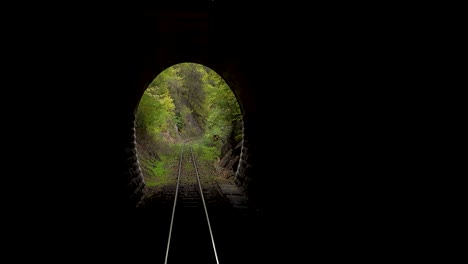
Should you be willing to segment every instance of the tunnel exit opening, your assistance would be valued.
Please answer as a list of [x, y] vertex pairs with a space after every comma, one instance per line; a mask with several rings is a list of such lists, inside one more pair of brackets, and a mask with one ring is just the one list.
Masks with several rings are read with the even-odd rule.
[[210, 68], [201, 64], [185, 62], [173, 65], [160, 72], [146, 88], [139, 102], [135, 119], [135, 131], [137, 156], [145, 185], [145, 194], [150, 196], [167, 187], [175, 185], [172, 169], [176, 162], [177, 152], [183, 145], [190, 144], [202, 159], [212, 166], [212, 172], [219, 181], [229, 180], [234, 181], [241, 156], [243, 129], [242, 111], [236, 96], [223, 78]]

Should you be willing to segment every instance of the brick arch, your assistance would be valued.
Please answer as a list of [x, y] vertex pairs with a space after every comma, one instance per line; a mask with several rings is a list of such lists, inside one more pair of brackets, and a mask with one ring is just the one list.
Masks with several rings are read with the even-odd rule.
[[[245, 60], [250, 53], [244, 44], [239, 40], [252, 33], [246, 30], [248, 16], [244, 16], [245, 21], [237, 22], [235, 10], [229, 9], [220, 9], [212, 10], [205, 8], [174, 9], [173, 8], [148, 10], [138, 18], [136, 24], [127, 34], [132, 38], [142, 40], [136, 46], [130, 45], [138, 55], [133, 54], [127, 63], [131, 64], [130, 80], [121, 90], [119, 110], [122, 117], [115, 117], [119, 120], [127, 120], [121, 123], [122, 136], [119, 140], [123, 151], [120, 171], [122, 178], [119, 189], [127, 190], [118, 194], [127, 206], [135, 207], [141, 199], [144, 185], [136, 154], [135, 132], [134, 128], [135, 114], [140, 99], [150, 82], [161, 72], [171, 66], [179, 63], [190, 62], [201, 64], [211, 68], [224, 79], [237, 98], [243, 117], [243, 137], [241, 155], [236, 175], [236, 183], [255, 196], [255, 190], [251, 188], [255, 175], [252, 171], [256, 147], [251, 146], [259, 130], [252, 127], [258, 122], [252, 121], [257, 114], [255, 88], [259, 82], [253, 77], [257, 74], [250, 60]], [[253, 197], [249, 200], [255, 201]]]
[[[49, 143], [65, 154], [54, 157], [61, 167], [58, 171], [66, 171], [68, 176], [64, 178], [57, 172], [57, 180], [42, 181], [35, 186], [58, 186], [45, 200], [58, 196], [72, 197], [65, 202], [67, 208], [79, 208], [85, 210], [107, 208], [111, 209], [134, 208], [141, 201], [144, 184], [136, 155], [135, 133], [134, 129], [135, 113], [142, 94], [151, 81], [163, 70], [177, 63], [188, 62], [198, 63], [207, 66], [222, 76], [238, 98], [243, 114], [243, 141], [241, 157], [236, 174], [238, 184], [248, 191], [252, 202], [258, 197], [266, 197], [258, 189], [266, 190], [263, 179], [266, 174], [258, 171], [268, 169], [268, 160], [274, 154], [266, 137], [261, 136], [271, 128], [270, 101], [274, 104], [276, 100], [268, 100], [266, 96], [273, 93], [263, 91], [264, 87], [273, 87], [277, 84], [268, 75], [280, 76], [264, 44], [270, 41], [257, 34], [256, 13], [233, 6], [226, 7], [200, 8], [196, 6], [181, 8], [169, 5], [143, 11], [122, 11], [114, 13], [95, 13], [89, 16], [86, 24], [79, 26], [79, 32], [73, 27], [68, 28], [68, 33], [74, 37], [64, 43], [66, 53], [57, 53], [58, 63], [44, 68], [43, 76], [54, 76], [52, 83], [57, 85], [57, 96], [62, 93], [63, 97], [44, 96], [39, 108], [45, 105], [51, 107], [51, 112], [62, 108], [67, 118], [50, 119], [50, 126], [58, 129]], [[59, 188], [64, 179], [70, 179], [65, 188]], [[66, 45], [70, 42], [74, 44], [73, 48]], [[261, 154], [263, 147], [270, 147]], [[43, 117], [40, 122], [47, 123]], [[72, 73], [75, 77], [70, 81]]]
[[[126, 108], [128, 120], [123, 129], [128, 131], [126, 138], [123, 138], [123, 145], [125, 165], [122, 169], [123, 178], [127, 181], [127, 202], [130, 207], [136, 206], [140, 203], [143, 196], [144, 183], [142, 173], [136, 153], [135, 116], [138, 106], [139, 101], [144, 91], [150, 83], [147, 79], [144, 83], [148, 85], [137, 87], [140, 89], [129, 89], [127, 92], [129, 98], [134, 98], [134, 101], [129, 101], [130, 107]], [[249, 183], [251, 182], [250, 167], [253, 167], [250, 163], [251, 149], [250, 132], [251, 122], [248, 121], [250, 113], [249, 98], [250, 94], [240, 84], [238, 75], [243, 73], [229, 74], [219, 74], [226, 82], [236, 97], [241, 110], [243, 126], [241, 152], [238, 167], [235, 172], [235, 183], [246, 190], [249, 190]], [[216, 69], [221, 68], [217, 65], [211, 65], [211, 69], [218, 73]], [[168, 68], [163, 68], [156, 73], [149, 76], [156, 76]], [[199, 60], [198, 64], [202, 64]], [[178, 63], [168, 66], [170, 67]]]

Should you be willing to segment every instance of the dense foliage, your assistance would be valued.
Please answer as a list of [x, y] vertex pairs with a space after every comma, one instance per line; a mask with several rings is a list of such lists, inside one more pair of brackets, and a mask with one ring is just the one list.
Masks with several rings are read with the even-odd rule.
[[191, 140], [197, 143], [198, 147], [204, 149], [205, 157], [215, 160], [221, 153], [222, 146], [228, 142], [228, 137], [232, 136], [233, 126], [240, 121], [241, 113], [237, 100], [232, 91], [223, 78], [209, 68], [199, 64], [189, 63], [181, 63], [168, 68], [159, 74], [147, 88], [140, 101], [136, 116], [136, 130], [139, 160], [148, 184], [157, 185], [163, 183], [165, 162], [172, 154], [172, 147], [186, 140]]

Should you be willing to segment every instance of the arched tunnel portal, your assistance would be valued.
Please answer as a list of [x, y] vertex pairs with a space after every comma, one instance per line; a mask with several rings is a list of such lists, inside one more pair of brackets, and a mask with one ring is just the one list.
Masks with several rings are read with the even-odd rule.
[[254, 61], [248, 57], [250, 53], [245, 44], [238, 43], [238, 39], [242, 39], [242, 35], [251, 33], [244, 32], [245, 28], [240, 28], [234, 13], [216, 13], [222, 10], [197, 9], [193, 10], [161, 9], [145, 12], [143, 31], [139, 32], [145, 47], [141, 50], [142, 58], [139, 71], [131, 85], [122, 88], [121, 95], [125, 99], [119, 107], [126, 110], [115, 112], [120, 113], [128, 120], [122, 129], [128, 131], [118, 144], [122, 146], [124, 162], [127, 166], [121, 168], [121, 175], [126, 179], [120, 182], [126, 186], [118, 189], [126, 189], [125, 197], [121, 197], [129, 207], [136, 207], [141, 198], [144, 185], [138, 165], [135, 148], [134, 119], [139, 100], [147, 86], [157, 75], [167, 68], [178, 63], [189, 62], [199, 63], [210, 68], [222, 76], [237, 98], [242, 113], [243, 131], [242, 151], [238, 168], [236, 172], [236, 183], [252, 196], [250, 200], [255, 201], [255, 196], [257, 192], [251, 183], [255, 181], [256, 176], [252, 169], [255, 165], [254, 158], [256, 154], [256, 148], [251, 143], [255, 139], [254, 131], [262, 134], [262, 130], [253, 120], [258, 111], [256, 103], [256, 87], [262, 83], [254, 66]]
[[[297, 205], [310, 200], [311, 194], [317, 210], [328, 210], [329, 206], [345, 206], [348, 200], [341, 198], [351, 191], [347, 187], [353, 183], [346, 171], [361, 165], [361, 160], [356, 162], [354, 150], [359, 150], [357, 138], [368, 135], [368, 131], [361, 132], [361, 121], [367, 110], [347, 83], [358, 75], [348, 69], [347, 53], [335, 38], [327, 38], [328, 31], [316, 26], [313, 31], [317, 45], [309, 47], [304, 34], [296, 34], [293, 27], [302, 25], [293, 20], [278, 20], [276, 13], [266, 12], [261, 5], [245, 6], [228, 1], [197, 1], [189, 5], [167, 4], [143, 10], [91, 15], [85, 31], [70, 31], [86, 40], [76, 49], [68, 53], [66, 59], [79, 74], [73, 83], [60, 79], [60, 86], [66, 82], [76, 87], [63, 108], [68, 109], [71, 122], [64, 136], [69, 144], [66, 153], [70, 153], [70, 149], [78, 150], [59, 164], [69, 173], [67, 166], [71, 163], [77, 176], [65, 191], [76, 193], [78, 198], [67, 202], [71, 208], [136, 208], [142, 197], [143, 184], [136, 154], [134, 122], [139, 101], [151, 81], [166, 68], [179, 63], [190, 62], [201, 64], [212, 69], [224, 79], [238, 99], [243, 115], [243, 137], [241, 159], [236, 173], [237, 183], [245, 189], [255, 210], [275, 215], [282, 210], [291, 210]], [[70, 76], [68, 67], [63, 67], [63, 79]], [[60, 123], [61, 130], [68, 123]]]
[[[383, 78], [385, 69], [375, 62], [385, 58], [378, 46], [370, 47], [375, 39], [370, 37], [376, 30], [363, 20], [356, 22], [354, 14], [332, 8], [325, 10], [319, 8], [290, 13], [281, 5], [271, 12], [263, 5], [233, 1], [209, 0], [168, 2], [153, 8], [107, 12], [93, 11], [73, 14], [66, 12], [41, 17], [28, 24], [32, 32], [41, 31], [41, 42], [21, 49], [24, 65], [12, 83], [28, 75], [30, 83], [44, 84], [42, 89], [31, 89], [32, 99], [21, 101], [40, 122], [26, 148], [15, 147], [10, 157], [21, 157], [17, 149], [27, 149], [30, 157], [24, 167], [24, 159], [17, 159], [12, 163], [25, 177], [5, 177], [6, 208], [22, 209], [35, 215], [54, 216], [47, 225], [56, 228], [55, 223], [69, 223], [67, 212], [82, 226], [86, 223], [104, 228], [110, 223], [125, 218], [111, 213], [112, 221], [97, 223], [105, 213], [135, 210], [142, 198], [144, 185], [136, 154], [135, 115], [139, 101], [151, 81], [165, 69], [178, 63], [191, 62], [207, 66], [223, 77], [238, 99], [242, 111], [243, 135], [241, 159], [236, 174], [237, 184], [246, 190], [252, 207], [258, 213], [257, 226], [262, 228], [256, 236], [266, 246], [259, 256], [276, 262], [276, 253], [290, 260], [290, 252], [310, 252], [310, 245], [296, 240], [294, 236], [304, 234], [306, 241], [313, 240], [315, 253], [340, 257], [337, 251], [366, 257], [369, 248], [382, 251], [374, 241], [380, 241], [394, 228], [382, 229], [382, 211], [388, 198], [387, 185], [395, 174], [393, 161], [398, 164], [391, 146], [395, 142], [390, 125], [377, 124], [376, 120], [392, 122], [385, 114], [393, 110], [385, 97], [392, 92], [385, 86], [394, 76]], [[29, 124], [21, 126], [22, 117], [8, 124], [21, 140], [31, 137]], [[132, 234], [142, 233], [141, 227], [122, 222], [117, 227]], [[84, 237], [73, 224], [61, 238], [74, 240], [74, 235]], [[97, 233], [89, 231], [86, 237], [95, 237]], [[97, 231], [103, 241], [111, 240]], [[357, 247], [356, 240], [363, 241]], [[137, 242], [124, 239], [126, 243]]]

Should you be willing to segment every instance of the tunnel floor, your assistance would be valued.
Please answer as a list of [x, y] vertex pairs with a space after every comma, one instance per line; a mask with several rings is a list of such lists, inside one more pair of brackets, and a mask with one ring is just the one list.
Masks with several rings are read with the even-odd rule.
[[[206, 198], [207, 209], [220, 262], [225, 264], [234, 263], [248, 263], [247, 259], [252, 259], [252, 254], [251, 249], [255, 248], [255, 227], [256, 223], [254, 218], [247, 206], [247, 198], [240, 188], [232, 182], [223, 181], [223, 183], [218, 183], [216, 189], [206, 191], [218, 194]], [[165, 258], [169, 233], [170, 220], [173, 207], [175, 187], [171, 186], [152, 191], [147, 197], [139, 208], [146, 216], [142, 221], [151, 228], [145, 228], [147, 242], [145, 244], [156, 259], [162, 260]], [[187, 261], [191, 257], [187, 254]], [[178, 215], [177, 206], [175, 215]]]

